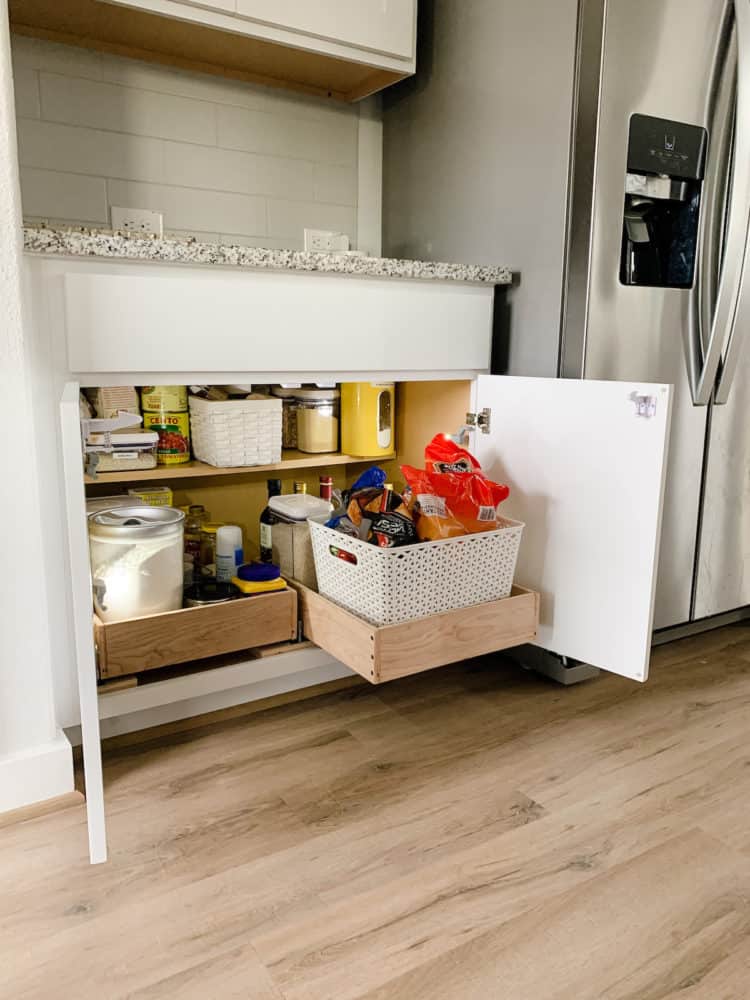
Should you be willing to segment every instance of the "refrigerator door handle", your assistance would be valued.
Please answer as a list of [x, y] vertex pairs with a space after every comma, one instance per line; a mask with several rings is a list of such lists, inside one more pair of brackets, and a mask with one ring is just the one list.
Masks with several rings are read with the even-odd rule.
[[739, 338], [736, 334], [738, 306], [748, 264], [748, 241], [750, 234], [750, 172], [745, 168], [750, 161], [750, 0], [735, 0], [738, 63], [734, 163], [729, 206], [729, 216], [723, 258], [723, 265], [709, 339], [700, 373], [695, 380], [691, 372], [692, 401], [697, 405], [707, 405], [716, 391], [715, 400], [719, 404], [726, 401], [739, 353]]

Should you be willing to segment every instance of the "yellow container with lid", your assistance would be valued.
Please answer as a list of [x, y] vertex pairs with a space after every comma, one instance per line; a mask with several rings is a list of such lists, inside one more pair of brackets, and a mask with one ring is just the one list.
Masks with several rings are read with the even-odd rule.
[[357, 457], [374, 457], [391, 454], [395, 446], [395, 383], [357, 383], [341, 384], [341, 442], [342, 452]]

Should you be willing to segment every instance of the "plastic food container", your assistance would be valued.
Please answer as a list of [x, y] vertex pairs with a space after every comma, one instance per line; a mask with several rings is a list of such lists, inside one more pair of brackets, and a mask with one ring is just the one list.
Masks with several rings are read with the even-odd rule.
[[269, 509], [280, 518], [288, 523], [303, 523], [309, 519], [324, 522], [330, 517], [331, 505], [329, 501], [304, 493], [295, 493], [270, 497], [268, 503]]
[[329, 453], [338, 451], [339, 427], [339, 412], [340, 394], [338, 389], [328, 390], [311, 389], [296, 391], [297, 407], [297, 445], [300, 451], [311, 453]]
[[103, 622], [113, 622], [176, 610], [182, 606], [183, 584], [183, 530], [184, 514], [174, 508], [133, 505], [96, 512], [89, 516], [90, 553], [95, 611]]

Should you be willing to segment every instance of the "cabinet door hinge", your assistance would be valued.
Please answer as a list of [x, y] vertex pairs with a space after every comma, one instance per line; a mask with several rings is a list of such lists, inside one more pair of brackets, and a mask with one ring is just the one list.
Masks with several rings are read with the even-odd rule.
[[489, 434], [491, 429], [491, 409], [486, 407], [478, 413], [468, 412], [466, 415], [466, 424], [472, 428], [479, 428], [483, 434]]

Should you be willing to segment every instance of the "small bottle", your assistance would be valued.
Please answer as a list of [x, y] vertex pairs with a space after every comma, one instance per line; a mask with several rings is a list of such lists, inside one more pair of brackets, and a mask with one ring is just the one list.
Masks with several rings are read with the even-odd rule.
[[295, 494], [307, 494], [307, 483], [303, 481], [295, 481], [293, 489]]
[[381, 496], [380, 511], [383, 512], [388, 512], [393, 491], [393, 484], [386, 483], [383, 488], [383, 491]]
[[195, 574], [197, 574], [200, 566], [201, 532], [204, 521], [207, 520], [207, 513], [203, 505], [190, 505], [184, 524], [184, 547], [185, 559], [193, 564]]
[[216, 535], [216, 578], [218, 582], [229, 582], [236, 575], [237, 569], [244, 561], [242, 533], [241, 528], [237, 525], [224, 525], [218, 528]]
[[332, 502], [333, 482], [333, 478], [330, 476], [320, 476], [319, 483], [319, 492], [321, 499], [328, 501], [330, 503]]
[[216, 571], [216, 540], [218, 529], [222, 526], [220, 522], [214, 522], [204, 521], [201, 532], [200, 570], [202, 576], [215, 577]]
[[[267, 504], [260, 516], [260, 561], [269, 563], [273, 561], [272, 544], [272, 526], [276, 521], [275, 516]], [[281, 480], [277, 479], [269, 479], [267, 482], [268, 496], [269, 500], [273, 497], [281, 494]]]

